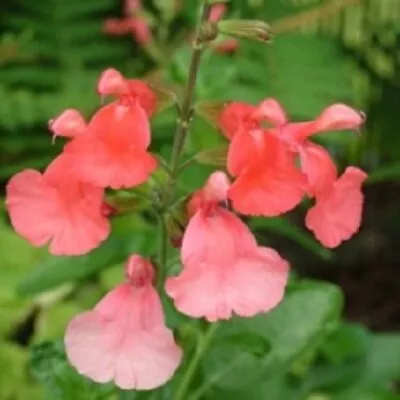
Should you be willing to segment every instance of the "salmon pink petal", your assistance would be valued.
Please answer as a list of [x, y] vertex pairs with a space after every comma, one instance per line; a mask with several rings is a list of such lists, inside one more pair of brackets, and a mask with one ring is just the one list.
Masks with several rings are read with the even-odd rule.
[[60, 181], [55, 183], [52, 178], [33, 170], [25, 170], [11, 178], [7, 186], [7, 198], [6, 202], [12, 224], [17, 232], [35, 246], [40, 246], [50, 241], [50, 253], [57, 255], [78, 255], [85, 254], [99, 245], [109, 234], [110, 229], [108, 220], [102, 214], [102, 204], [103, 190], [91, 185], [79, 183], [71, 179], [67, 187], [67, 179], [60, 176]]
[[125, 0], [124, 3], [124, 13], [127, 15], [129, 15], [134, 12], [139, 10], [141, 6], [141, 0]]
[[145, 150], [150, 142], [150, 130], [149, 123], [146, 113], [136, 101], [132, 106], [123, 106], [116, 103], [109, 104], [98, 111], [90, 122], [87, 134], [76, 138], [65, 147], [65, 153], [69, 158], [75, 174], [85, 181], [101, 187], [110, 187], [116, 189], [123, 187], [132, 187], [145, 182], [157, 166], [156, 159]]
[[145, 149], [150, 145], [151, 139], [151, 133], [149, 120], [143, 108], [142, 108], [137, 101], [128, 106], [122, 105], [116, 102], [107, 105], [99, 109], [92, 118], [89, 124], [90, 131], [99, 137], [104, 143], [108, 144], [110, 148], [113, 147], [117, 148], [119, 145], [123, 147], [133, 145]]
[[216, 4], [212, 6], [211, 9], [209, 17], [209, 21], [214, 22], [218, 22], [225, 14], [227, 10], [227, 9], [226, 5], [222, 4]]
[[259, 164], [260, 162], [265, 163], [265, 156], [264, 152], [266, 143], [265, 135], [261, 129], [247, 130], [243, 126], [238, 129], [229, 146], [227, 158], [227, 168], [229, 173], [234, 177], [255, 164]]
[[230, 182], [226, 174], [220, 171], [215, 171], [217, 172], [212, 173], [208, 179], [206, 184], [203, 189], [205, 198], [205, 200], [214, 203], [224, 202], [227, 201], [227, 194], [230, 186]]
[[113, 68], [107, 68], [101, 75], [98, 82], [97, 87], [97, 92], [101, 95], [120, 95], [125, 94], [129, 92], [127, 81], [124, 77], [120, 72]]
[[124, 35], [132, 31], [132, 28], [131, 19], [126, 18], [120, 19], [110, 18], [105, 21], [103, 25], [103, 30], [107, 33], [111, 35], [117, 35], [115, 36]]
[[128, 283], [119, 286], [112, 291], [97, 305], [95, 309], [77, 316], [71, 321], [67, 329], [65, 340], [67, 356], [72, 365], [82, 374], [97, 382], [103, 383], [113, 381], [120, 388], [126, 390], [150, 390], [163, 385], [170, 379], [181, 362], [182, 354], [180, 348], [176, 345], [171, 331], [165, 326], [162, 315], [162, 306], [157, 292], [150, 284], [140, 288]]
[[305, 176], [293, 166], [289, 165], [276, 166], [268, 167], [264, 169], [251, 169], [240, 175], [233, 183], [229, 191], [228, 196], [232, 202], [233, 208], [244, 215], [277, 216], [287, 212], [296, 207], [301, 201], [305, 193], [307, 180]]
[[359, 129], [364, 122], [364, 118], [362, 113], [346, 105], [342, 104], [334, 104], [324, 110], [320, 116], [315, 120], [316, 128], [319, 131], [346, 130], [346, 129], [355, 130]]
[[301, 147], [300, 152], [301, 168], [307, 177], [308, 182], [307, 191], [310, 196], [314, 196], [330, 188], [336, 179], [337, 175], [336, 167], [328, 152], [321, 146], [310, 142], [308, 142]]
[[49, 129], [54, 133], [53, 139], [57, 136], [71, 137], [75, 137], [85, 132], [87, 126], [85, 121], [83, 117], [80, 112], [74, 109], [67, 109], [57, 117], [49, 121]]
[[237, 257], [238, 252], [245, 253], [252, 250], [257, 246], [254, 237], [244, 223], [232, 213], [218, 206], [216, 209], [209, 213], [205, 210], [201, 209], [191, 218], [184, 235], [181, 252], [181, 257], [184, 264], [192, 263], [199, 264], [202, 262], [209, 262], [217, 264], [230, 263]]
[[252, 116], [254, 118], [258, 121], [262, 121], [265, 120], [272, 123], [275, 126], [281, 126], [287, 123], [287, 119], [286, 114], [280, 103], [276, 99], [270, 98], [260, 103], [255, 111]]
[[47, 185], [41, 173], [35, 170], [24, 170], [11, 178], [7, 185], [7, 191], [6, 204], [12, 224], [16, 232], [30, 242], [35, 246], [41, 246], [48, 242], [53, 235], [54, 229], [53, 217], [57, 215], [58, 211], [58, 194], [56, 189]]
[[222, 54], [226, 54], [233, 53], [239, 48], [240, 42], [236, 39], [231, 38], [231, 39], [222, 40], [221, 42], [217, 42], [212, 45], [213, 49], [218, 52]]
[[351, 238], [359, 229], [361, 222], [363, 202], [363, 195], [361, 191], [361, 185], [368, 175], [363, 171], [354, 167], [348, 167], [344, 173], [333, 185], [330, 191], [319, 196], [316, 203], [308, 212], [306, 218], [306, 225], [315, 235], [318, 240], [325, 246], [329, 248], [333, 248], [339, 246], [342, 242]]
[[365, 118], [361, 112], [357, 111], [350, 107], [343, 104], [334, 104], [324, 110], [316, 120], [305, 123], [303, 128], [297, 131], [294, 136], [299, 141], [303, 141], [309, 137], [317, 133], [322, 132], [340, 130], [356, 130], [360, 128]]
[[272, 309], [282, 300], [288, 276], [288, 264], [273, 249], [259, 248], [247, 256], [237, 258], [235, 262], [228, 264], [212, 264], [207, 262], [185, 266], [180, 276], [167, 279], [166, 292], [174, 301], [175, 305], [179, 311], [195, 318], [204, 317], [211, 322], [223, 319], [229, 319], [234, 314], [244, 317], [250, 317], [262, 312], [266, 312]]
[[157, 161], [151, 154], [132, 145], [126, 144], [125, 149], [122, 142], [118, 148], [109, 147], [108, 143], [96, 137], [82, 137], [82, 139], [73, 143], [74, 147], [67, 148], [67, 155], [71, 157], [71, 161], [74, 165], [73, 170], [75, 174], [85, 181], [100, 187], [110, 187], [114, 189], [129, 188], [139, 185], [147, 181], [157, 167]]
[[143, 18], [136, 17], [133, 21], [133, 29], [134, 37], [139, 44], [144, 45], [152, 41], [152, 34], [151, 29], [147, 21]]
[[156, 111], [158, 105], [158, 101], [157, 97], [155, 93], [147, 83], [140, 80], [130, 79], [128, 83], [130, 94], [138, 101], [140, 105], [146, 112], [149, 117]]
[[255, 111], [256, 107], [250, 104], [242, 102], [230, 102], [224, 109], [221, 113], [219, 117], [218, 125], [224, 135], [230, 140], [232, 139], [238, 130], [238, 128], [244, 126], [245, 128], [249, 126], [253, 127], [254, 123], [253, 121], [250, 121], [251, 114]]

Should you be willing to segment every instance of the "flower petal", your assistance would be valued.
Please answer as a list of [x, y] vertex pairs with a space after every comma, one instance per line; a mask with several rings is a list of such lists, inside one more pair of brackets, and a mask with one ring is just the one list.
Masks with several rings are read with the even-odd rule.
[[182, 358], [181, 351], [174, 341], [172, 333], [164, 324], [163, 320], [154, 320], [150, 315], [162, 315], [162, 306], [158, 295], [154, 288], [150, 286], [138, 289], [129, 284], [122, 284], [112, 291], [97, 305], [94, 311], [87, 312], [77, 316], [71, 321], [67, 329], [65, 340], [67, 355], [70, 361], [80, 373], [98, 382], [107, 382], [114, 380], [117, 386], [123, 389], [149, 390], [161, 386], [172, 377]]
[[231, 263], [240, 254], [245, 254], [256, 247], [256, 243], [254, 237], [244, 223], [232, 213], [220, 207], [218, 207], [209, 213], [205, 210], [198, 211], [191, 219], [185, 232], [182, 244], [181, 256], [184, 264], [192, 263], [193, 262], [197, 264], [205, 261], [218, 264]]
[[232, 264], [213, 264], [208, 262], [186, 265], [178, 277], [169, 278], [166, 283], [166, 293], [174, 299], [175, 305], [179, 311], [195, 318], [204, 317], [211, 322], [223, 319], [229, 319], [234, 314], [244, 317], [250, 317], [262, 312], [266, 312], [272, 309], [282, 300], [288, 276], [288, 264], [274, 250], [265, 248], [257, 248], [251, 255], [240, 257]]
[[363, 196], [361, 190], [361, 184], [367, 177], [366, 172], [354, 167], [349, 167], [339, 179], [334, 184], [331, 190], [317, 198], [317, 202], [308, 212], [306, 218], [306, 226], [314, 233], [316, 237], [325, 247], [332, 248], [339, 246], [342, 242], [351, 238], [359, 229], [361, 222], [363, 202]]
[[221, 113], [219, 117], [218, 125], [224, 135], [230, 140], [232, 139], [238, 130], [239, 127], [250, 128], [254, 126], [254, 122], [248, 120], [256, 108], [255, 106], [247, 103], [241, 102], [230, 102], [224, 109]]
[[307, 180], [305, 176], [293, 166], [289, 164], [277, 166], [266, 166], [265, 170], [258, 168], [250, 169], [238, 177], [232, 185], [228, 193], [228, 196], [232, 202], [233, 208], [244, 215], [277, 216], [289, 211], [298, 205], [301, 201], [305, 193]]
[[48, 168], [43, 175], [33, 170], [26, 170], [14, 176], [7, 185], [7, 198], [6, 202], [12, 223], [16, 231], [35, 246], [40, 246], [50, 241], [50, 253], [57, 255], [79, 255], [84, 254], [95, 248], [109, 235], [110, 227], [107, 219], [102, 212], [103, 189], [78, 182], [71, 178], [63, 157], [58, 157]]
[[287, 123], [287, 119], [286, 114], [282, 106], [277, 100], [272, 98], [268, 98], [260, 103], [257, 108], [255, 112], [253, 113], [252, 117], [261, 122], [261, 121], [265, 120], [272, 123], [275, 126], [281, 126]]
[[300, 151], [301, 169], [306, 175], [308, 180], [307, 191], [310, 196], [314, 196], [330, 188], [336, 180], [337, 174], [336, 167], [328, 152], [321, 146], [310, 142], [308, 142], [301, 147]]

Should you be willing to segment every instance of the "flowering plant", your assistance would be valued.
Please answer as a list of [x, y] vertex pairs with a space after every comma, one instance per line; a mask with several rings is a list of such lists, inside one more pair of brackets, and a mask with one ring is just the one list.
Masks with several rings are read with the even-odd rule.
[[[239, 340], [241, 346], [254, 336], [248, 331], [242, 335], [237, 317], [245, 319], [278, 311], [288, 285], [290, 267], [287, 260], [274, 249], [260, 245], [241, 217], [272, 217], [283, 215], [298, 206], [306, 196], [315, 202], [307, 213], [305, 225], [325, 247], [334, 248], [352, 237], [360, 228], [363, 200], [361, 187], [367, 176], [360, 168], [350, 166], [339, 176], [335, 164], [326, 149], [311, 140], [315, 134], [337, 130], [359, 130], [365, 115], [349, 106], [339, 103], [329, 106], [313, 121], [291, 122], [279, 101], [268, 97], [257, 105], [245, 103], [239, 99], [208, 108], [206, 104], [194, 105], [196, 81], [203, 54], [221, 32], [236, 40], [241, 38], [264, 42], [270, 39], [269, 25], [260, 21], [220, 20], [222, 2], [205, 0], [194, 40], [188, 80], [182, 99], [164, 89], [140, 80], [127, 78], [114, 68], [105, 69], [98, 80], [97, 91], [102, 98], [112, 96], [114, 100], [100, 107], [88, 121], [75, 109], [67, 109], [48, 123], [54, 139], [64, 137], [67, 141], [62, 151], [43, 173], [32, 169], [23, 171], [12, 177], [7, 186], [7, 206], [14, 229], [34, 246], [49, 245], [50, 254], [72, 256], [83, 255], [102, 245], [111, 232], [110, 220], [120, 213], [133, 211], [129, 204], [121, 205], [121, 198], [135, 199], [142, 196], [158, 220], [160, 245], [157, 254], [149, 258], [138, 254], [131, 254], [125, 265], [125, 281], [113, 289], [91, 310], [75, 316], [68, 326], [65, 337], [66, 354], [70, 363], [81, 374], [98, 383], [114, 382], [121, 390], [147, 391], [163, 387], [177, 374], [172, 396], [175, 400], [204, 398], [211, 384], [199, 385], [194, 381], [200, 365], [222, 321], [232, 320], [233, 332], [223, 340]], [[180, 196], [177, 191], [182, 171], [198, 158], [182, 161], [182, 153], [196, 111], [201, 109], [201, 114], [217, 125], [228, 142], [220, 169], [213, 171], [198, 191]], [[177, 112], [177, 125], [170, 163], [151, 152], [151, 119], [164, 108], [175, 104]], [[123, 27], [130, 30], [144, 43], [151, 39], [149, 30], [144, 34], [144, 21], [135, 15], [123, 21]], [[192, 319], [198, 322], [202, 334], [195, 338], [195, 350], [185, 342], [185, 328]], [[168, 254], [173, 246], [179, 248], [182, 268], [173, 275], [169, 269]], [[174, 326], [176, 335], [166, 321], [164, 310], [172, 303], [183, 324]], [[266, 344], [261, 339], [263, 356], [274, 344], [273, 333]], [[122, 22], [114, 23], [113, 30], [122, 29]], [[139, 9], [139, 2], [131, 2], [131, 8]], [[143, 186], [150, 182], [150, 190], [143, 190]], [[215, 149], [210, 149], [209, 158]]]

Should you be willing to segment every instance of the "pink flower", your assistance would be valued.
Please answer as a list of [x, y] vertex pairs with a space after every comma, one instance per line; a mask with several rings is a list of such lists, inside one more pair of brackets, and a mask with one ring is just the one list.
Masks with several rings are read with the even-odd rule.
[[219, 116], [218, 121], [218, 126], [221, 130], [225, 137], [229, 140], [231, 140], [239, 129], [243, 129], [247, 130], [259, 127], [258, 121], [251, 117], [256, 111], [256, 106], [243, 102], [234, 102], [230, 102], [223, 110]]
[[227, 8], [225, 4], [216, 4], [212, 6], [211, 9], [209, 17], [209, 21], [213, 22], [217, 22], [223, 18], [227, 11]]
[[74, 109], [67, 109], [55, 118], [49, 121], [49, 128], [53, 133], [53, 142], [57, 136], [61, 136], [71, 138], [78, 136], [85, 132], [87, 127], [86, 123], [83, 117], [79, 111]]
[[239, 47], [240, 42], [236, 39], [232, 38], [228, 39], [226, 39], [219, 42], [214, 43], [213, 46], [214, 50], [222, 54], [224, 54], [235, 53], [236, 51]]
[[197, 202], [198, 209], [191, 219], [184, 235], [181, 254], [183, 269], [179, 276], [169, 278], [166, 283], [166, 292], [173, 299], [178, 310], [195, 318], [204, 317], [211, 322], [223, 319], [230, 319], [234, 313], [245, 318], [271, 310], [282, 300], [288, 276], [289, 265], [272, 249], [258, 246], [252, 234], [239, 218], [218, 204], [222, 201], [226, 201], [229, 184], [225, 175], [219, 172], [212, 174], [203, 191], [202, 201]]
[[99, 383], [114, 381], [117, 386], [125, 390], [150, 390], [161, 386], [170, 379], [181, 362], [182, 356], [182, 351], [176, 344], [172, 333], [165, 324], [160, 298], [152, 283], [154, 272], [151, 263], [138, 255], [134, 255], [129, 258], [126, 269], [127, 282], [118, 286], [105, 296], [95, 307], [92, 311], [85, 312], [75, 317], [68, 326], [65, 339], [66, 350], [69, 361], [80, 373]]
[[117, 97], [122, 104], [127, 105], [134, 103], [136, 99], [144, 110], [150, 118], [157, 108], [157, 97], [150, 87], [143, 81], [131, 79], [127, 79], [118, 71], [112, 68], [108, 68], [100, 76], [97, 86], [98, 93], [102, 96], [112, 95]]
[[364, 120], [364, 116], [359, 112], [343, 104], [335, 104], [325, 109], [314, 121], [310, 121], [297, 123], [288, 123], [286, 115], [280, 104], [275, 99], [267, 99], [259, 105], [256, 117], [260, 121], [264, 120], [273, 124], [276, 128], [271, 131], [287, 144], [292, 151], [300, 156], [301, 168], [308, 178], [308, 186], [307, 191], [310, 196], [314, 196], [328, 188], [332, 185], [335, 180], [337, 175], [336, 168], [327, 151], [320, 146], [312, 143], [307, 139], [317, 133], [335, 130], [340, 130], [349, 129], [354, 130], [359, 129]]
[[306, 178], [295, 166], [293, 155], [288, 150], [286, 145], [273, 135], [261, 129], [246, 129], [242, 128], [235, 135], [231, 141], [228, 153], [228, 170], [233, 176], [237, 176], [228, 193], [228, 197], [232, 202], [233, 208], [239, 212], [246, 215], [276, 216], [289, 211], [294, 208], [301, 202], [306, 190]]
[[142, 45], [146, 45], [152, 41], [152, 33], [149, 24], [145, 18], [140, 16], [140, 12], [142, 7], [140, 0], [125, 0], [124, 11], [125, 17], [118, 19], [113, 18], [105, 20], [104, 27], [104, 31], [112, 35], [123, 35], [131, 33], [138, 43]]
[[149, 123], [147, 115], [136, 99], [132, 104], [126, 106], [115, 102], [103, 107], [94, 115], [87, 128], [87, 132], [83, 135], [78, 136], [66, 145], [64, 152], [73, 166], [73, 172], [84, 181], [100, 187], [110, 187], [114, 189], [134, 187], [145, 182], [157, 166], [156, 160], [147, 150], [151, 140]]
[[367, 174], [360, 169], [355, 167], [348, 167], [342, 176], [334, 182], [332, 186], [316, 196], [317, 203], [308, 211], [306, 218], [306, 226], [314, 233], [317, 238], [325, 247], [332, 248], [339, 246], [344, 241], [350, 239], [359, 229], [361, 223], [363, 200], [363, 196], [361, 192], [361, 186], [367, 177]]
[[6, 205], [8, 209], [12, 224], [17, 233], [36, 246], [42, 246], [50, 241], [50, 253], [57, 255], [79, 255], [84, 254], [97, 247], [109, 235], [110, 227], [107, 219], [103, 212], [103, 189], [90, 184], [77, 181], [70, 173], [71, 167], [64, 156], [60, 156], [52, 162], [43, 174], [35, 170], [28, 169], [21, 172], [12, 177], [7, 186]]

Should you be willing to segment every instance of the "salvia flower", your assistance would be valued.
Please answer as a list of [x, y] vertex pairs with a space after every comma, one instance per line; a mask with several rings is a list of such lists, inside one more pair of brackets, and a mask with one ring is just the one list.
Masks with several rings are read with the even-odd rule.
[[126, 266], [126, 282], [118, 286], [109, 293], [91, 310], [78, 315], [69, 323], [65, 337], [66, 353], [71, 364], [82, 374], [99, 383], [114, 381], [117, 386], [126, 390], [150, 390], [163, 385], [172, 377], [182, 358], [182, 351], [176, 344], [172, 333], [165, 324], [162, 307], [159, 295], [152, 282], [154, 274], [153, 267], [150, 262], [138, 255], [132, 255], [129, 259]]
[[134, 79], [126, 79], [120, 72], [113, 68], [107, 68], [101, 75], [98, 81], [97, 88], [97, 92], [102, 96], [107, 96], [109, 95], [117, 97], [122, 105], [128, 106], [138, 102], [141, 107], [145, 110], [147, 115], [151, 117], [157, 109], [158, 103], [157, 94], [150, 88], [148, 84], [140, 80]]
[[166, 292], [174, 301], [175, 305], [179, 311], [196, 318], [204, 317], [211, 322], [223, 319], [229, 319], [234, 314], [244, 317], [248, 317], [271, 310], [282, 300], [288, 276], [289, 264], [272, 249], [258, 246], [254, 237], [242, 221], [219, 203], [226, 202], [229, 185], [226, 175], [221, 172], [212, 174], [202, 191], [197, 193], [195, 201], [191, 203], [191, 212], [195, 211], [184, 234], [181, 252], [183, 269], [179, 276], [169, 278], [166, 283]]
[[83, 181], [88, 182], [100, 187], [110, 187], [114, 189], [134, 187], [145, 182], [157, 167], [156, 159], [147, 150], [151, 139], [149, 122], [146, 113], [137, 100], [127, 106], [114, 102], [98, 110], [88, 125], [86, 133], [77, 137], [66, 145], [64, 152], [73, 166], [74, 173], [80, 177]]
[[104, 31], [111, 35], [122, 35], [131, 34], [139, 44], [144, 46], [152, 41], [152, 33], [148, 22], [145, 17], [141, 15], [141, 7], [142, 9], [141, 1], [137, 0], [125, 0], [124, 11], [125, 16], [119, 19], [115, 18], [107, 19], [104, 24]]
[[6, 192], [6, 203], [12, 224], [17, 233], [36, 246], [40, 246], [50, 243], [50, 253], [57, 255], [79, 255], [84, 254], [97, 247], [109, 235], [110, 229], [109, 223], [104, 212], [104, 190], [89, 183], [84, 183], [76, 179], [71, 172], [71, 166], [66, 158], [62, 154], [52, 162], [43, 174], [35, 170], [30, 169], [22, 171], [11, 178], [7, 185]]

